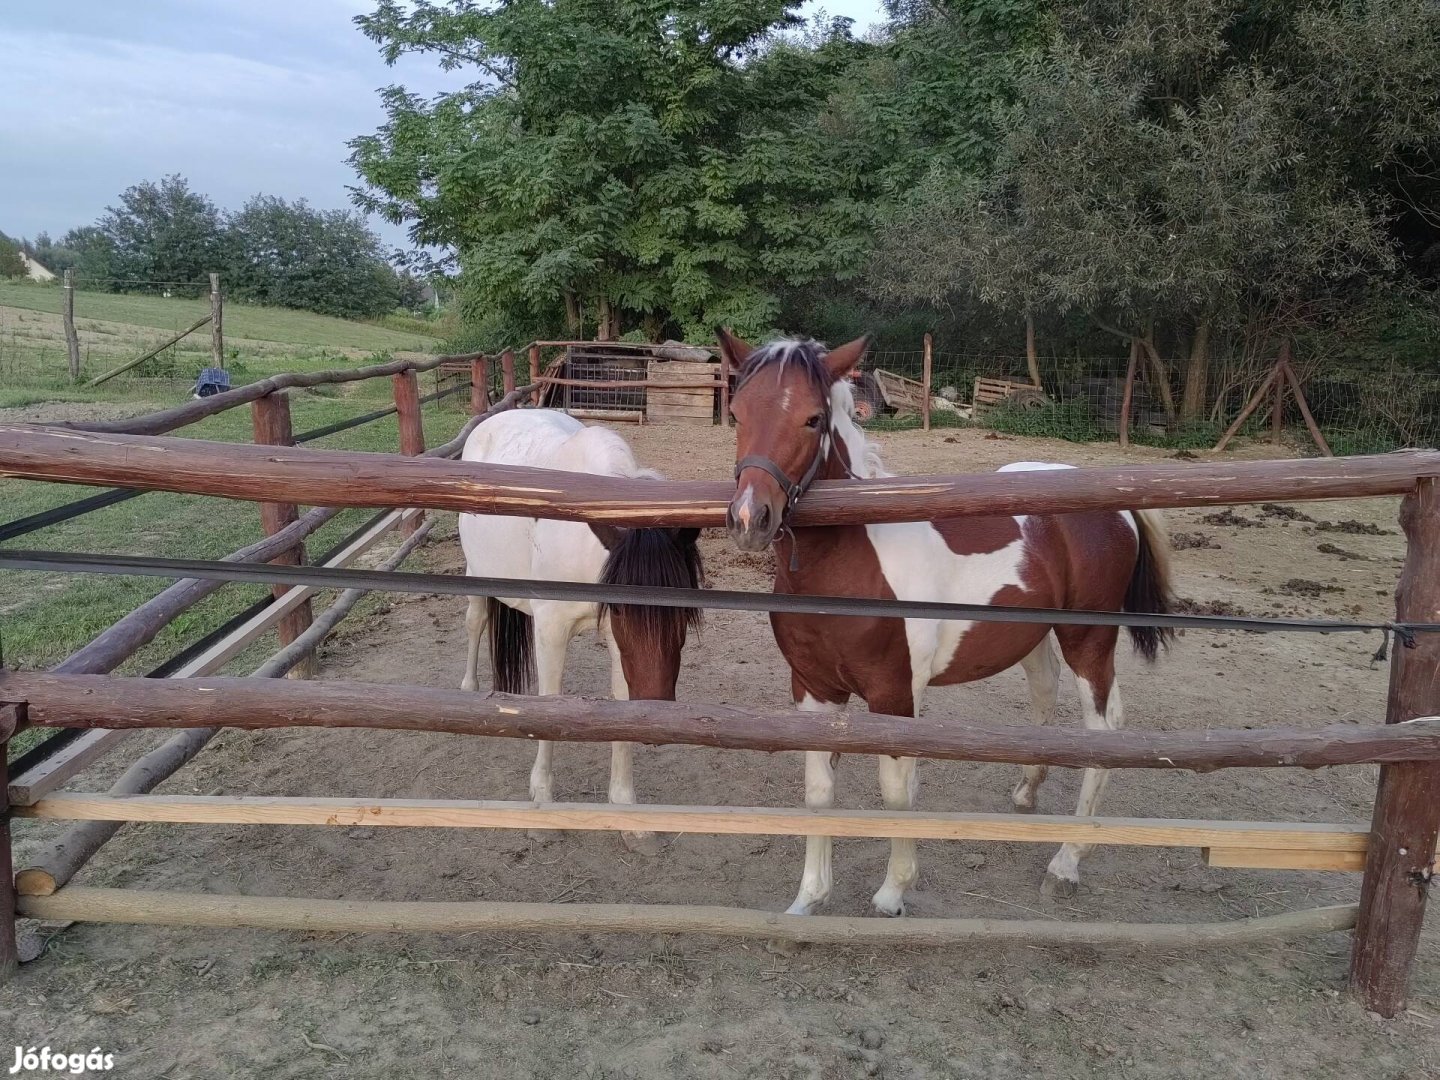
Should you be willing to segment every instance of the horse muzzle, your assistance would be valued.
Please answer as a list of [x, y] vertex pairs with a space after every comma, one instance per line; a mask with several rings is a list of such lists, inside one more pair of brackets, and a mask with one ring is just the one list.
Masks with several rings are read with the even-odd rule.
[[775, 509], [768, 500], [758, 495], [754, 487], [748, 484], [730, 504], [727, 514], [727, 530], [732, 539], [741, 550], [749, 552], [761, 552], [773, 542], [782, 522], [783, 514]]

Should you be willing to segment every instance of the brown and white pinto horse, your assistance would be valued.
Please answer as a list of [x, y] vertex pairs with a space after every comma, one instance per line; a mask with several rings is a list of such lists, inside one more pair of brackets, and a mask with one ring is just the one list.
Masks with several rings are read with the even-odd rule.
[[[867, 338], [828, 351], [814, 341], [779, 340], [755, 349], [722, 330], [719, 344], [740, 373], [730, 403], [737, 425], [736, 493], [727, 514], [729, 534], [743, 550], [777, 549], [775, 592], [1155, 613], [1168, 608], [1167, 540], [1162, 519], [1152, 512], [943, 519], [923, 522], [790, 529], [787, 515], [815, 479], [885, 476], [877, 454], [853, 419], [849, 375], [867, 351]], [[1050, 644], [1051, 630], [1078, 683], [1086, 727], [1117, 729], [1124, 719], [1113, 666], [1119, 627], [952, 621], [773, 613], [771, 626], [792, 673], [792, 692], [799, 709], [837, 712], [856, 695], [876, 714], [918, 715], [925, 688], [982, 680], [1020, 663], [1026, 672], [1036, 721], [1053, 719], [1060, 668]], [[894, 839], [886, 879], [872, 901], [884, 915], [903, 915], [905, 894], [918, 875], [914, 839]], [[831, 891], [831, 837], [808, 837], [805, 871], [791, 914], [810, 914]], [[914, 809], [917, 784], [914, 758], [879, 758], [879, 776], [886, 808]], [[1064, 844], [1048, 864], [1046, 892], [1073, 893], [1088, 845]], [[806, 806], [829, 807], [834, 801], [833, 762], [828, 752], [806, 754]], [[1107, 781], [1105, 770], [1089, 769], [1084, 774], [1076, 815], [1095, 815]], [[1016, 810], [1033, 810], [1045, 767], [1027, 766], [1011, 797]], [[1136, 649], [1152, 660], [1168, 633], [1138, 626], [1129, 630]], [[1006, 470], [1069, 467], [1021, 462]]]

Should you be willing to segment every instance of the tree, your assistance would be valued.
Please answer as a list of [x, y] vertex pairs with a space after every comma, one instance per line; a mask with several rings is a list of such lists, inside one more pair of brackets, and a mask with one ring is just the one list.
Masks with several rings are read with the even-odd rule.
[[65, 270], [77, 267], [81, 259], [81, 252], [60, 242], [53, 241], [48, 233], [43, 231], [37, 235], [32, 247], [32, 254], [39, 263], [58, 276], [63, 274]]
[[273, 196], [257, 195], [228, 220], [225, 239], [229, 254], [227, 277], [232, 295], [260, 303], [304, 309], [343, 317], [372, 317], [392, 311], [399, 302], [399, 281], [384, 258], [379, 240], [359, 216], [343, 211], [320, 211], [301, 200], [292, 203]]
[[882, 296], [941, 304], [966, 296], [1012, 314], [1079, 312], [1145, 347], [1164, 394], [1171, 392], [1156, 333], [1167, 328], [1177, 351], [1188, 353], [1180, 412], [1188, 420], [1204, 412], [1210, 350], [1219, 332], [1237, 333], [1247, 325], [1284, 333], [1395, 271], [1387, 223], [1396, 199], [1384, 179], [1407, 162], [1426, 162], [1440, 142], [1433, 74], [1440, 62], [1440, 10], [1422, 0], [1399, 0], [1393, 5], [1286, 3], [1247, 5], [1229, 0], [1090, 0], [1066, 7], [1050, 44], [1017, 75], [1015, 103], [1002, 114], [995, 166], [983, 177], [937, 161], [918, 191], [885, 228], [871, 280]]
[[174, 291], [184, 291], [187, 286], [197, 292], [206, 287], [207, 274], [216, 270], [222, 263], [224, 223], [220, 212], [208, 198], [190, 190], [187, 180], [176, 174], [157, 182], [145, 181], [122, 192], [119, 207], [110, 207], [95, 225], [99, 236], [83, 235], [82, 266], [97, 279], [101, 270], [112, 290], [121, 291], [164, 283]]
[[27, 267], [21, 256], [19, 247], [4, 236], [0, 234], [0, 278], [10, 278], [23, 277], [27, 275]]
[[483, 9], [462, 1], [401, 3], [382, 0], [373, 15], [356, 20], [391, 62], [407, 52], [435, 55], [444, 68], [473, 70], [479, 82], [429, 102], [392, 85], [382, 94], [389, 121], [376, 134], [354, 139], [352, 161], [364, 182], [356, 203], [410, 229], [413, 241], [458, 252], [464, 311], [497, 327], [590, 326], [603, 338], [640, 328], [653, 338], [673, 332], [706, 337], [718, 321], [755, 333], [774, 325], [781, 288], [851, 276], [862, 263], [872, 206], [863, 195], [868, 175], [815, 120], [840, 68], [859, 49], [840, 21], [812, 48], [773, 41], [771, 31], [797, 25], [790, 0], [573, 0], [552, 4], [518, 3]]

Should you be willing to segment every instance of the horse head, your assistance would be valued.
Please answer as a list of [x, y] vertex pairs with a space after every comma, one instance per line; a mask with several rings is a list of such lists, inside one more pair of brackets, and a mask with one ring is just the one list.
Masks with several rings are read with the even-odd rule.
[[832, 386], [856, 369], [871, 343], [868, 335], [828, 351], [818, 341], [780, 340], [755, 348], [723, 329], [718, 330], [720, 347], [739, 376], [730, 402], [737, 433], [735, 474], [737, 488], [727, 513], [727, 529], [741, 550], [759, 551], [770, 545], [785, 526], [796, 503], [824, 468], [832, 447]]

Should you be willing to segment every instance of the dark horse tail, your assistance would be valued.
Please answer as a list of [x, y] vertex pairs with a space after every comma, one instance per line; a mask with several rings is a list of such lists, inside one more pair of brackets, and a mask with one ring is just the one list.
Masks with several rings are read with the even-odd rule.
[[[1158, 510], [1133, 511], [1138, 533], [1138, 550], [1134, 569], [1126, 592], [1123, 611], [1140, 614], [1169, 614], [1173, 608], [1170, 578], [1169, 539], [1163, 516]], [[1168, 647], [1175, 632], [1170, 627], [1127, 626], [1134, 648], [1147, 660], [1153, 661], [1162, 647]]]
[[532, 616], [512, 608], [493, 597], [486, 597], [493, 687], [496, 691], [514, 694], [527, 694], [531, 693], [534, 644], [534, 620]]
[[[592, 529], [609, 552], [600, 580], [600, 584], [682, 588], [699, 588], [703, 579], [703, 565], [698, 546], [698, 529], [645, 528], [625, 529], [593, 524]], [[600, 605], [600, 618], [625, 619], [628, 629], [658, 643], [683, 645], [688, 630], [699, 628], [703, 620], [703, 609], [696, 607], [674, 607], [606, 602]]]

